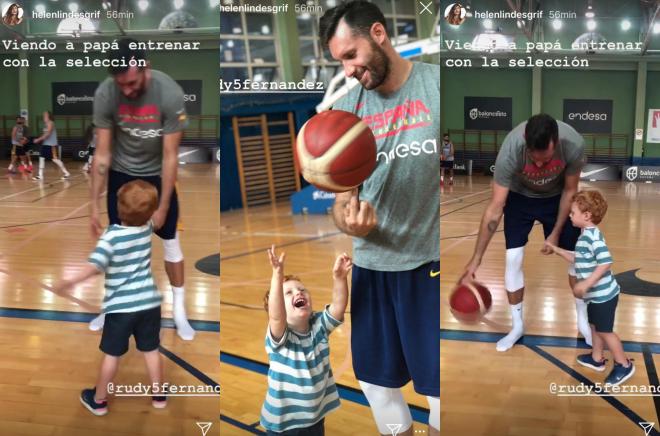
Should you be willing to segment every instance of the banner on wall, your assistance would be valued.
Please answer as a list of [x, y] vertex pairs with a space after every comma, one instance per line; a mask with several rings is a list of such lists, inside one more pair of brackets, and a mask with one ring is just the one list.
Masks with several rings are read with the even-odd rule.
[[508, 131], [512, 129], [512, 98], [508, 97], [464, 97], [464, 128], [468, 130], [495, 130]]
[[647, 143], [660, 143], [660, 109], [649, 109], [648, 123], [647, 132]]
[[184, 94], [184, 101], [187, 115], [201, 115], [202, 99], [202, 80], [177, 80], [176, 82], [182, 87]]
[[612, 133], [612, 124], [613, 104], [613, 100], [564, 99], [563, 108], [563, 121], [576, 129], [579, 133]]
[[55, 82], [51, 83], [53, 115], [93, 115], [93, 106], [94, 94], [98, 86], [98, 82]]

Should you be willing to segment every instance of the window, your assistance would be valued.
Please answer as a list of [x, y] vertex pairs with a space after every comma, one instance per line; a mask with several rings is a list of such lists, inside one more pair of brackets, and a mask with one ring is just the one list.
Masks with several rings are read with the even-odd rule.
[[[221, 77], [225, 81], [249, 79], [255, 81], [274, 81], [279, 80], [279, 54], [277, 48], [274, 18], [272, 13], [252, 11], [248, 9], [246, 12], [221, 12], [220, 41]], [[223, 5], [257, 6], [262, 5], [266, 6], [274, 3], [270, 0], [222, 0]]]

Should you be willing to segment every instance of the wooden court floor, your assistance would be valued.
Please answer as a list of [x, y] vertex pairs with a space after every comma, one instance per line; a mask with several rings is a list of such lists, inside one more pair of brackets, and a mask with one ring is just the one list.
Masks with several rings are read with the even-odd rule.
[[[223, 391], [221, 400], [222, 434], [262, 434], [263, 430], [259, 425], [260, 410], [266, 394], [268, 360], [264, 347], [264, 341], [268, 319], [262, 305], [262, 299], [269, 286], [272, 271], [265, 251], [272, 243], [277, 245], [276, 251], [286, 251], [285, 274], [297, 274], [311, 292], [314, 310], [320, 310], [331, 301], [332, 267], [335, 257], [342, 252], [351, 253], [351, 239], [338, 232], [330, 215], [292, 215], [288, 203], [284, 202], [278, 205], [223, 212], [221, 218], [221, 369], [220, 374]], [[369, 408], [352, 371], [350, 349], [350, 304], [343, 324], [330, 335], [331, 364], [340, 392], [342, 404], [340, 409], [326, 416], [326, 435], [371, 435], [378, 434]], [[410, 385], [404, 389], [406, 400], [412, 405], [416, 428], [425, 432], [428, 415], [426, 399], [415, 394]]]
[[[110, 398], [108, 416], [95, 417], [82, 407], [78, 399], [80, 390], [94, 385], [101, 356], [99, 349], [100, 334], [88, 330], [87, 323], [93, 316], [90, 311], [43, 288], [63, 276], [67, 276], [83, 265], [95, 244], [88, 230], [89, 178], [80, 171], [81, 163], [65, 162], [72, 174], [71, 180], [61, 181], [53, 168], [48, 164], [44, 183], [33, 182], [25, 175], [9, 175], [4, 172], [8, 162], [0, 162], [3, 172], [0, 178], [0, 348], [0, 435], [200, 435], [199, 421], [214, 422], [207, 435], [218, 435], [218, 397], [171, 397], [165, 410], [151, 408], [150, 398]], [[165, 327], [161, 333], [162, 349], [166, 382], [178, 385], [204, 386], [219, 383], [218, 351], [219, 289], [217, 275], [203, 273], [195, 267], [196, 261], [219, 252], [219, 177], [217, 164], [180, 166], [178, 187], [183, 230], [180, 237], [186, 262], [185, 266], [188, 316], [198, 332], [193, 342], [185, 342], [176, 336], [171, 320], [171, 294], [162, 261], [162, 244], [154, 238], [152, 264], [157, 285], [164, 295], [163, 314]], [[142, 357], [131, 344], [131, 351], [122, 359], [115, 383], [128, 385], [149, 382]], [[98, 307], [103, 297], [103, 278], [97, 277], [77, 287], [73, 292], [74, 297]]]
[[[500, 231], [494, 237], [476, 277], [491, 289], [494, 303], [484, 322], [468, 325], [457, 322], [448, 308], [448, 296], [472, 253], [481, 216], [490, 194], [490, 178], [478, 177], [458, 177], [455, 186], [443, 188], [441, 200], [441, 258], [442, 266], [441, 295], [441, 413], [442, 433], [446, 435], [559, 435], [564, 436], [645, 435], [638, 421], [656, 422], [651, 434], [657, 435], [660, 407], [659, 397], [630, 395], [632, 391], [612, 396], [561, 396], [551, 392], [552, 386], [602, 383], [612, 365], [602, 374], [575, 364], [575, 356], [586, 351], [586, 344], [577, 335], [574, 300], [567, 286], [566, 263], [557, 256], [546, 257], [539, 252], [543, 242], [542, 228], [534, 228], [525, 252], [525, 290], [524, 313], [526, 332], [525, 339], [506, 353], [497, 353], [495, 343], [510, 327], [510, 315], [503, 284], [504, 260], [504, 237]], [[660, 240], [660, 185], [613, 182], [582, 183], [581, 188], [599, 189], [609, 201], [608, 213], [600, 226], [614, 258], [613, 270], [615, 274], [637, 272], [629, 286], [623, 286], [615, 322], [615, 330], [624, 342], [625, 350], [635, 362], [636, 372], [626, 385], [642, 388], [659, 385], [656, 369], [660, 361], [660, 292], [657, 247]], [[641, 290], [649, 296], [624, 294]]]

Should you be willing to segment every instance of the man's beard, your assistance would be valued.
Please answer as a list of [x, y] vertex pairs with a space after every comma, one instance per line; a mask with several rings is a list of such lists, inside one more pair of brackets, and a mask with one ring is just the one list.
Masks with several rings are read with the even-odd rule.
[[371, 41], [372, 54], [372, 58], [368, 64], [365, 72], [369, 70], [370, 78], [370, 82], [362, 85], [366, 90], [371, 90], [376, 88], [383, 84], [388, 77], [390, 72], [390, 61], [382, 48], [373, 41]]

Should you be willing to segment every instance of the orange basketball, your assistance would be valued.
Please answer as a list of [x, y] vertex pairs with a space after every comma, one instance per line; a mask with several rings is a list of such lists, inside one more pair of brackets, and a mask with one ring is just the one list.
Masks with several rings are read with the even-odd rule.
[[455, 317], [461, 321], [468, 322], [473, 322], [477, 320], [482, 316], [488, 312], [492, 304], [492, 296], [487, 287], [479, 283], [473, 282], [466, 285], [458, 285], [452, 292], [449, 299], [451, 310]]
[[304, 124], [297, 137], [295, 155], [303, 177], [310, 183], [322, 190], [332, 192], [343, 192], [348, 191], [360, 185], [372, 172], [376, 165], [376, 145], [375, 138], [370, 128], [357, 116], [349, 112], [338, 110], [331, 110], [317, 114]]

